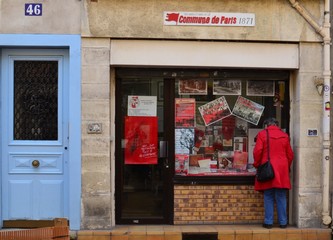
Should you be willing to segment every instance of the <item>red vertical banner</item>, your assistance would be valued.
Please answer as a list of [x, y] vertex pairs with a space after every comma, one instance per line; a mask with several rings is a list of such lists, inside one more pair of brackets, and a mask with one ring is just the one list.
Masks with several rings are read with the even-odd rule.
[[124, 133], [125, 140], [125, 150], [124, 148], [125, 156], [125, 164], [157, 164], [158, 160], [158, 148], [157, 144], [158, 138], [158, 117], [145, 117], [129, 116], [125, 116], [125, 135]]
[[234, 116], [230, 116], [228, 117], [223, 119], [222, 122], [222, 130], [223, 138], [229, 140], [233, 137], [236, 124], [235, 122], [235, 118]]

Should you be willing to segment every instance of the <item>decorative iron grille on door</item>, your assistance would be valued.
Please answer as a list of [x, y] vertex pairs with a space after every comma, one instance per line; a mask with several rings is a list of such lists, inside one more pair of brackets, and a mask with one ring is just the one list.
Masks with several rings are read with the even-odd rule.
[[14, 140], [58, 140], [58, 61], [15, 61], [14, 64]]

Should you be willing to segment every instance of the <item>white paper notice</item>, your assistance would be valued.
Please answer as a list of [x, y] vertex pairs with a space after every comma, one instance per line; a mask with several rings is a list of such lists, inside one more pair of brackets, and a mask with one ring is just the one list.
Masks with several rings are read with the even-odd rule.
[[128, 96], [128, 116], [156, 116], [157, 112], [157, 97], [155, 96]]

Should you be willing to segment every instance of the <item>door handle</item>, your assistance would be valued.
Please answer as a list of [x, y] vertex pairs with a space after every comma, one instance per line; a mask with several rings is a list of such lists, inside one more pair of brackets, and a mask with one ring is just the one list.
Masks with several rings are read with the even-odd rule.
[[166, 141], [160, 141], [159, 144], [159, 158], [164, 158], [164, 164], [165, 168], [169, 168], [168, 155], [168, 142]]
[[159, 158], [167, 158], [168, 156], [168, 142], [166, 141], [160, 141], [159, 144]]
[[40, 164], [39, 160], [34, 160], [32, 161], [32, 165], [34, 168], [38, 168], [40, 165]]

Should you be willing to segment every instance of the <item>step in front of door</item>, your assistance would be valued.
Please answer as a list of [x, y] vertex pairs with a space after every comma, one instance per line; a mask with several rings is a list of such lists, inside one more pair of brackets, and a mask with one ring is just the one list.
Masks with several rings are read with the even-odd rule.
[[56, 219], [48, 220], [4, 220], [3, 223], [3, 228], [41, 228], [45, 227], [64, 226], [68, 226], [68, 220], [65, 218], [54, 218]]

